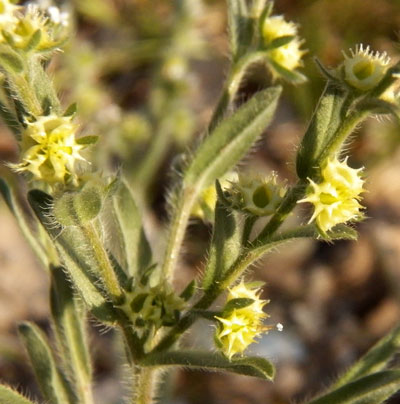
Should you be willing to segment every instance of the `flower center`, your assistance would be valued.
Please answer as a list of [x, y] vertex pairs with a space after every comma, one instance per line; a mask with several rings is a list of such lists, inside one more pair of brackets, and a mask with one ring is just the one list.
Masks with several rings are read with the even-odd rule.
[[255, 205], [259, 208], [263, 208], [267, 206], [270, 203], [271, 197], [269, 190], [264, 186], [260, 186], [254, 191], [253, 196], [253, 198], [252, 198]]
[[321, 193], [320, 196], [320, 200], [322, 204], [329, 205], [334, 203], [337, 202], [337, 198], [331, 194], [325, 193]]
[[364, 60], [359, 62], [353, 67], [353, 72], [356, 77], [360, 80], [363, 80], [369, 77], [373, 74], [375, 70], [375, 65], [368, 60]]

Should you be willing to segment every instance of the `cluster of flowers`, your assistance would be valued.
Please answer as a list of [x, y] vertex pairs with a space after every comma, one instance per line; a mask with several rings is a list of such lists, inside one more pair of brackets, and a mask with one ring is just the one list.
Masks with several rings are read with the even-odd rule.
[[[22, 123], [20, 138], [21, 155], [18, 163], [9, 165], [16, 171], [22, 173], [29, 173], [30, 179], [41, 181], [50, 185], [69, 182], [77, 184], [77, 162], [85, 160], [80, 153], [87, 145], [76, 139], [78, 126], [72, 122], [72, 116], [60, 116], [54, 113], [33, 115], [31, 110]], [[55, 5], [42, 10], [39, 5], [31, 3], [25, 6], [16, 5], [12, 0], [0, 0], [0, 46], [5, 54], [16, 55], [24, 66], [21, 75], [31, 65], [31, 61], [41, 60], [59, 48], [66, 40], [69, 34], [68, 13], [60, 11]], [[26, 72], [27, 78], [22, 80], [29, 80], [29, 72]]]

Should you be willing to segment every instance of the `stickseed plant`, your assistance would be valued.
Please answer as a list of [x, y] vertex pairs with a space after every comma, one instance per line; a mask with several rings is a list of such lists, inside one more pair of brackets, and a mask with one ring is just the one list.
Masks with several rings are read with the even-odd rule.
[[[365, 190], [363, 169], [349, 166], [344, 147], [353, 130], [370, 115], [398, 115], [398, 103], [393, 90], [400, 71], [400, 65], [391, 63], [390, 58], [359, 45], [345, 54], [341, 65], [329, 69], [317, 62], [327, 83], [298, 150], [296, 160], [297, 183], [289, 184], [272, 173], [267, 177], [231, 172], [273, 120], [282, 87], [275, 84], [256, 93], [245, 102], [239, 103], [238, 91], [250, 68], [256, 63], [269, 70], [275, 82], [284, 81], [298, 85], [307, 79], [299, 71], [305, 50], [296, 25], [273, 13], [273, 3], [266, 0], [228, 0], [228, 12], [231, 62], [222, 94], [203, 137], [197, 146], [180, 158], [179, 173], [169, 197], [170, 218], [165, 235], [165, 251], [160, 260], [153, 254], [160, 247], [149, 242], [135, 198], [134, 180], [124, 178], [123, 171], [108, 177], [91, 162], [87, 149], [96, 147], [97, 136], [80, 134], [75, 105], [66, 108], [61, 104], [47, 70], [54, 52], [62, 48], [71, 34], [65, 15], [54, 8], [44, 10], [35, 5], [21, 6], [10, 0], [0, 0], [1, 116], [19, 144], [19, 160], [11, 164], [8, 179], [0, 182], [1, 193], [27, 240], [46, 270], [51, 281], [50, 304], [55, 349], [39, 326], [28, 322], [19, 325], [19, 334], [28, 354], [45, 402], [55, 404], [92, 404], [93, 369], [86, 333], [87, 318], [121, 333], [132, 384], [130, 402], [140, 404], [157, 403], [157, 389], [161, 374], [175, 367], [197, 368], [230, 372], [270, 380], [274, 378], [274, 365], [265, 358], [246, 355], [246, 348], [274, 326], [265, 310], [268, 302], [260, 297], [264, 284], [251, 280], [251, 264], [278, 246], [304, 238], [314, 238], [321, 242], [343, 239], [357, 240], [357, 232], [350, 224], [363, 219], [362, 194]], [[388, 365], [400, 346], [400, 327], [387, 335], [330, 387], [309, 404], [382, 403], [400, 389], [400, 370]], [[212, 218], [213, 232], [202, 273], [182, 290], [176, 290], [173, 280], [180, 268], [179, 256], [188, 223], [192, 215]], [[214, 324], [215, 351], [206, 351], [186, 348], [180, 339], [200, 317]], [[32, 402], [7, 386], [0, 386], [0, 404], [27, 404]], [[300, 226], [293, 227], [285, 221], [299, 203], [313, 210]], [[16, 179], [17, 175], [23, 178], [31, 211], [26, 209], [21, 194], [24, 188]], [[180, 75], [179, 60], [169, 60], [170, 73]], [[256, 226], [261, 218], [268, 218], [263, 228]]]

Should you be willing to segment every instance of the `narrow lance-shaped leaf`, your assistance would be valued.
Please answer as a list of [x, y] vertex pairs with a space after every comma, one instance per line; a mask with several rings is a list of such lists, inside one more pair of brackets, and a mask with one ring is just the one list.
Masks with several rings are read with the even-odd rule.
[[79, 305], [74, 295], [71, 284], [69, 280], [61, 267], [51, 267], [51, 274], [50, 305], [56, 335], [60, 353], [64, 363], [64, 368], [68, 370], [69, 379], [74, 381], [75, 389], [82, 402], [85, 402], [85, 397], [90, 394], [92, 370], [85, 327], [85, 323], [86, 317], [84, 308]]
[[205, 187], [213, 183], [215, 180], [223, 175], [243, 158], [253, 144], [269, 124], [273, 117], [281, 91], [281, 87], [277, 86], [266, 89], [256, 94], [246, 103], [242, 106], [231, 116], [222, 122], [203, 142], [196, 151], [193, 158], [184, 175], [184, 186], [197, 188], [198, 192]]
[[120, 238], [122, 243], [129, 275], [133, 276], [149, 267], [152, 259], [151, 249], [143, 229], [140, 212], [135, 202], [131, 191], [125, 181], [120, 181], [117, 192], [113, 196], [112, 202], [117, 221], [118, 229], [120, 232]]
[[74, 285], [91, 312], [101, 321], [110, 322], [114, 322], [114, 311], [111, 304], [107, 300], [99, 284], [100, 282], [94, 273], [99, 273], [97, 261], [93, 254], [90, 242], [78, 226], [69, 226], [63, 229], [55, 223], [50, 214], [50, 207], [53, 203], [52, 198], [47, 194], [38, 190], [33, 190], [28, 193], [28, 200], [40, 221], [52, 239]]
[[265, 359], [260, 357], [252, 357], [234, 358], [230, 360], [221, 354], [209, 352], [195, 351], [171, 351], [151, 354], [145, 357], [141, 364], [143, 366], [182, 366], [190, 368], [195, 368], [226, 371], [243, 375], [256, 377], [269, 380], [274, 379], [275, 369], [272, 363]]
[[311, 175], [311, 170], [315, 168], [315, 162], [323, 147], [339, 126], [341, 119], [341, 110], [346, 98], [346, 92], [335, 83], [328, 81], [314, 113], [308, 128], [301, 143], [297, 156], [296, 166], [298, 177], [304, 179]]
[[33, 402], [28, 399], [12, 389], [6, 386], [2, 385], [0, 385], [0, 404], [34, 404]]
[[44, 398], [53, 404], [59, 404], [74, 403], [74, 398], [65, 378], [57, 367], [53, 353], [47, 342], [47, 338], [39, 328], [33, 324], [29, 323], [22, 323], [18, 329], [20, 335], [28, 354], [37, 380]]
[[345, 385], [327, 394], [310, 401], [308, 404], [381, 404], [395, 393], [400, 390], [400, 370], [392, 370], [372, 374]]
[[360, 359], [341, 376], [334, 385], [334, 389], [340, 387], [345, 384], [372, 373], [385, 369], [388, 365], [390, 361], [400, 350], [400, 326], [399, 325], [381, 339]]
[[[233, 211], [227, 207], [220, 201], [218, 201], [215, 208], [215, 217], [213, 234], [210, 249], [208, 261], [204, 273], [203, 284], [203, 288], [207, 289], [221, 277], [226, 269], [230, 267], [235, 261], [240, 253], [241, 247], [241, 227], [238, 223], [238, 213]], [[222, 191], [219, 182], [216, 183], [219, 196]]]
[[25, 237], [37, 256], [43, 264], [46, 269], [48, 266], [48, 259], [44, 250], [42, 246], [38, 242], [38, 238], [37, 236], [31, 227], [26, 214], [15, 194], [4, 180], [0, 177], [0, 191], [8, 207], [14, 216], [24, 237]]

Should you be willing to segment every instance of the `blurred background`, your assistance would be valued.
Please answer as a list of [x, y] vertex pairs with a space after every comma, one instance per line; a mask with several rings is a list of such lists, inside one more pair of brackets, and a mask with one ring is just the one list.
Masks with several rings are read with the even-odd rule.
[[[141, 205], [146, 208], [147, 231], [155, 241], [166, 221], [166, 193], [174, 179], [170, 167], [179, 170], [179, 155], [201, 135], [216, 103], [229, 65], [225, 1], [221, 0], [94, 0], [55, 2], [41, 0], [41, 6], [56, 5], [70, 14], [69, 21], [73, 35], [64, 52], [57, 54], [49, 67], [65, 106], [76, 101], [82, 132], [101, 136], [101, 140], [91, 157], [105, 174], [122, 170], [129, 179]], [[364, 195], [367, 219], [358, 226], [359, 242], [342, 241], [331, 244], [303, 240], [281, 248], [258, 263], [251, 277], [265, 281], [264, 297], [272, 300], [267, 307], [271, 323], [283, 323], [283, 332], [272, 331], [251, 348], [250, 352], [268, 357], [276, 364], [278, 373], [274, 383], [234, 375], [178, 370], [166, 380], [161, 391], [161, 403], [192, 404], [244, 404], [300, 402], [325, 386], [400, 320], [400, 124], [394, 119], [380, 120], [370, 119], [358, 131], [349, 147], [351, 167], [365, 167], [368, 191]], [[274, 11], [299, 24], [307, 53], [302, 71], [309, 79], [308, 83], [296, 87], [285, 84], [277, 116], [254, 152], [240, 166], [255, 169], [266, 174], [273, 170], [290, 183], [294, 178], [294, 160], [296, 149], [325, 83], [312, 59], [316, 56], [327, 66], [336, 66], [343, 58], [342, 52], [360, 43], [389, 54], [395, 62], [400, 57], [400, 0], [276, 0]], [[40, 397], [25, 355], [16, 335], [16, 323], [26, 319], [34, 321], [50, 333], [47, 278], [24, 241], [4, 203], [0, 203], [0, 380], [29, 393], [32, 398]], [[100, 329], [92, 321], [90, 329], [96, 373], [96, 403], [117, 403], [128, 379], [124, 374], [123, 355], [117, 335]], [[177, 289], [201, 271], [212, 228], [205, 216], [193, 219], [188, 231], [181, 269], [177, 276]], [[241, 96], [246, 97], [269, 83], [272, 78], [263, 67], [255, 67], [242, 85]], [[212, 325], [199, 322], [187, 340], [188, 345], [212, 348]], [[17, 147], [12, 136], [3, 125], [0, 129], [0, 161], [16, 161]], [[304, 220], [307, 209], [293, 214], [292, 221]], [[9, 170], [1, 164], [0, 175], [10, 177]], [[400, 402], [399, 396], [389, 402]]]

